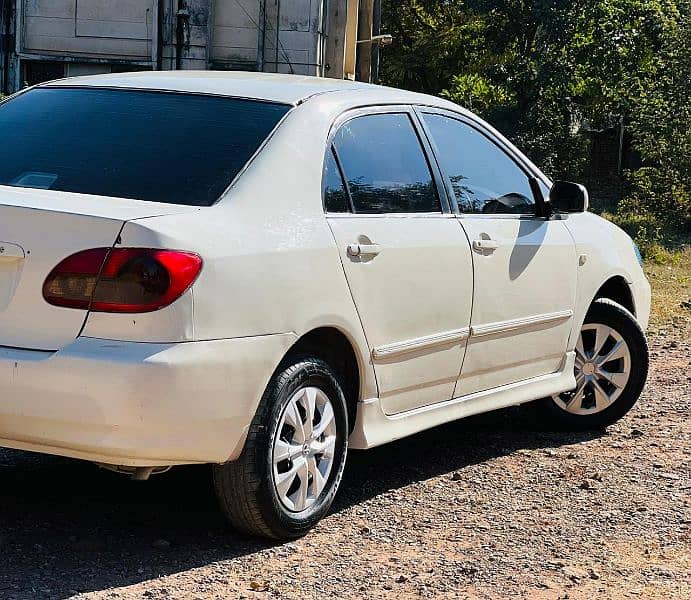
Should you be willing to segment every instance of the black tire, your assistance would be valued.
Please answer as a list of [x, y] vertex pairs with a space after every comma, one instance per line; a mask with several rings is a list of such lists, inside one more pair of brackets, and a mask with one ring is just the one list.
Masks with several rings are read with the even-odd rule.
[[[327, 513], [337, 492], [345, 466], [347, 451], [348, 423], [346, 401], [337, 375], [326, 362], [316, 357], [301, 356], [282, 363], [272, 378], [263, 396], [249, 431], [243, 452], [238, 460], [213, 466], [213, 478], [216, 494], [222, 511], [235, 529], [247, 534], [281, 540], [295, 539], [304, 535]], [[272, 447], [283, 411], [295, 393], [305, 387], [317, 387], [327, 395], [333, 407], [337, 431], [333, 465], [324, 488], [314, 504], [301, 512], [291, 512], [281, 503], [273, 482]]]
[[602, 429], [616, 422], [629, 412], [637, 401], [644, 387], [647, 378], [649, 362], [649, 352], [645, 335], [634, 316], [622, 306], [608, 299], [603, 298], [594, 300], [584, 320], [584, 325], [596, 323], [609, 326], [622, 336], [629, 348], [631, 359], [631, 372], [622, 392], [610, 406], [601, 412], [579, 415], [568, 412], [551, 397], [540, 399], [535, 406], [542, 424], [549, 429], [576, 430], [585, 430]]

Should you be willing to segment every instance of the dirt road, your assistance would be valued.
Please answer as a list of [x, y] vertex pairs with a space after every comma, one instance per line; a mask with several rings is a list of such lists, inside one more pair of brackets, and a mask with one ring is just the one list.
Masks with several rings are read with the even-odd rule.
[[455, 423], [370, 452], [352, 453], [340, 496], [331, 515], [312, 534], [293, 544], [277, 545], [240, 538], [227, 529], [216, 510], [206, 468], [181, 468], [142, 484], [77, 461], [0, 450], [0, 598], [200, 598], [456, 597], [465, 598], [691, 598], [691, 345], [686, 339], [653, 338], [653, 363], [646, 394], [632, 414], [604, 433], [561, 434], [536, 431], [522, 409], [511, 409]]

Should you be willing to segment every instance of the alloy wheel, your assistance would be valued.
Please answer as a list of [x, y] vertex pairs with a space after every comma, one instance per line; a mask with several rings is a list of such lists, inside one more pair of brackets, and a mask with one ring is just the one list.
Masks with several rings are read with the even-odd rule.
[[598, 323], [588, 323], [583, 326], [576, 346], [575, 375], [577, 386], [575, 390], [553, 396], [554, 402], [565, 411], [577, 415], [586, 415], [602, 412], [614, 403], [621, 394], [629, 380], [631, 373], [631, 352], [622, 335], [609, 326]]
[[319, 498], [327, 483], [334, 463], [337, 434], [336, 420], [332, 403], [324, 391], [315, 387], [306, 387], [299, 390], [291, 397], [283, 411], [274, 436], [272, 455], [272, 471], [273, 481], [277, 495], [282, 505], [291, 512], [301, 512], [313, 505]]

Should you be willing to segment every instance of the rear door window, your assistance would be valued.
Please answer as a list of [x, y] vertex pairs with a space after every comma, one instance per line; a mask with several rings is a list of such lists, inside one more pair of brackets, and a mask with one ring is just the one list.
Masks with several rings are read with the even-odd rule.
[[339, 130], [334, 139], [334, 147], [339, 158], [352, 200], [354, 211], [358, 213], [378, 214], [385, 213], [420, 213], [441, 212], [441, 205], [434, 180], [422, 146], [409, 115], [405, 113], [383, 113], [356, 117], [346, 122]]
[[289, 110], [290, 106], [276, 103], [192, 94], [111, 89], [46, 87], [30, 90], [0, 105], [0, 185], [47, 189], [196, 206], [209, 206], [218, 199]]

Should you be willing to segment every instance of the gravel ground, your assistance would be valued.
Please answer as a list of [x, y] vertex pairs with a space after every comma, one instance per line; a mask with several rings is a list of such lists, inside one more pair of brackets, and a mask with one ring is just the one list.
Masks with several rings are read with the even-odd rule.
[[638, 406], [627, 418], [604, 433], [564, 434], [537, 432], [522, 409], [511, 409], [468, 419], [368, 452], [352, 452], [341, 491], [331, 515], [312, 533], [296, 543], [277, 545], [238, 537], [225, 526], [216, 510], [206, 467], [181, 468], [142, 484], [79, 462], [12, 451], [0, 451], [0, 558], [0, 598], [270, 598], [353, 597], [568, 598], [691, 598], [691, 342], [669, 336], [652, 339], [653, 360], [647, 391]]

